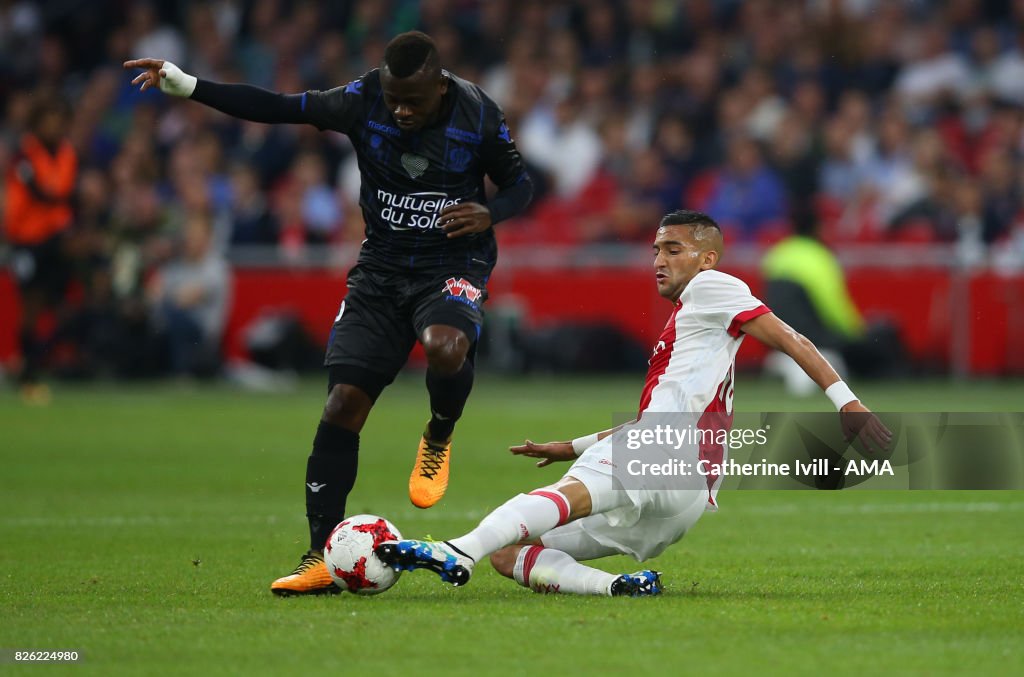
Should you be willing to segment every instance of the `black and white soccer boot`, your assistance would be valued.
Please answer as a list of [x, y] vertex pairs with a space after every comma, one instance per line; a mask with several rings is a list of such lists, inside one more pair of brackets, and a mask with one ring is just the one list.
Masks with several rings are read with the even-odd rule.
[[636, 573], [621, 575], [612, 582], [609, 589], [611, 596], [624, 596], [635, 597], [659, 595], [663, 592], [663, 585], [661, 581], [661, 572], [650, 570], [644, 570]]

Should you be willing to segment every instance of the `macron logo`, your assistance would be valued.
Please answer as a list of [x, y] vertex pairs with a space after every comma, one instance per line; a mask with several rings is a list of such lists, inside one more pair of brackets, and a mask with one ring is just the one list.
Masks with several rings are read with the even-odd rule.
[[318, 493], [320, 489], [326, 486], [326, 483], [321, 484], [316, 482], [306, 484], [313, 493]]

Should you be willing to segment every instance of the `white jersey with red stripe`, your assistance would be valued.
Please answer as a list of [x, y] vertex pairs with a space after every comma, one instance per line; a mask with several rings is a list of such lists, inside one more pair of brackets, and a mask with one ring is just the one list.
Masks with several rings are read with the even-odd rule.
[[743, 339], [742, 324], [770, 311], [761, 301], [752, 295], [747, 285], [736, 277], [712, 269], [699, 273], [687, 284], [655, 346], [640, 401], [639, 411], [701, 413], [712, 407], [732, 415], [732, 381], [735, 357]]
[[[645, 412], [688, 413], [699, 415], [697, 426], [698, 430], [727, 431], [732, 427], [735, 365], [735, 358], [744, 337], [741, 328], [744, 323], [771, 311], [768, 307], [750, 293], [749, 286], [736, 277], [712, 269], [697, 274], [685, 287], [654, 349], [640, 402], [639, 415], [642, 419]], [[698, 448], [698, 458], [720, 466], [726, 459], [726, 450], [719, 442], [701, 442]], [[717, 494], [721, 481], [716, 474], [707, 477], [708, 510], [717, 510]]]
[[[686, 286], [656, 344], [641, 397], [639, 421], [626, 426], [644, 427], [646, 414], [658, 422], [657, 414], [694, 414], [698, 429], [712, 430], [731, 429], [734, 361], [743, 338], [742, 324], [771, 311], [751, 293], [747, 285], [733, 276], [711, 270], [698, 273]], [[719, 477], [680, 477], [675, 488], [648, 486], [617, 489], [614, 474], [618, 467], [613, 448], [615, 436], [608, 436], [586, 449], [566, 474], [586, 485], [594, 505], [617, 505], [559, 527], [542, 536], [543, 543], [584, 559], [618, 552], [631, 555], [641, 561], [658, 555], [669, 545], [679, 540], [706, 510], [716, 510]], [[701, 436], [699, 444], [664, 448], [664, 456], [684, 459], [694, 468], [698, 459], [717, 465], [725, 461], [725, 450], [715, 435]], [[630, 503], [622, 507], [616, 494], [623, 490]]]

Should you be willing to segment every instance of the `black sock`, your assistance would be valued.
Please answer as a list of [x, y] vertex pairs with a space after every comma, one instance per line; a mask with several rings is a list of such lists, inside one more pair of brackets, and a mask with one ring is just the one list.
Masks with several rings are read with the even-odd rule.
[[313, 450], [307, 464], [305, 496], [310, 537], [310, 550], [322, 550], [330, 533], [344, 516], [347, 497], [354, 484], [357, 473], [359, 434], [321, 420], [313, 444]]
[[474, 366], [472, 360], [466, 359], [461, 369], [453, 375], [440, 375], [429, 369], [426, 376], [426, 383], [430, 398], [432, 416], [428, 426], [429, 439], [437, 441], [447, 440], [452, 434], [456, 422], [461, 416], [466, 402], [472, 389], [474, 378]]
[[45, 352], [43, 342], [37, 337], [35, 329], [22, 328], [19, 332], [19, 345], [23, 362], [23, 367], [18, 379], [22, 384], [32, 384], [39, 380], [41, 366]]

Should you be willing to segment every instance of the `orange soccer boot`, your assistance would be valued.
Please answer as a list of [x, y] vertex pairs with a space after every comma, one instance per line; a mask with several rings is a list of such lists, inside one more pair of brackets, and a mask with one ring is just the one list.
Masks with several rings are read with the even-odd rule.
[[441, 443], [428, 439], [426, 430], [418, 448], [415, 464], [409, 480], [409, 496], [412, 503], [418, 508], [428, 508], [436, 504], [444, 495], [448, 484], [451, 449], [451, 437]]
[[292, 573], [276, 580], [271, 585], [271, 591], [275, 594], [281, 596], [329, 594], [340, 592], [340, 588], [335, 585], [324, 562], [323, 554], [317, 551], [312, 550], [304, 554], [299, 564]]

